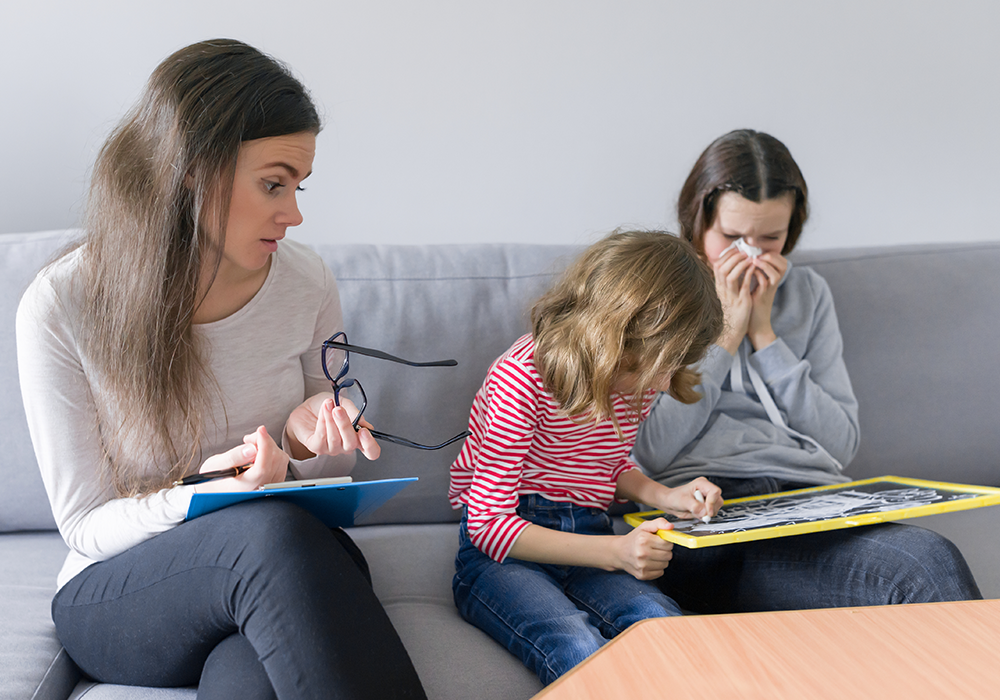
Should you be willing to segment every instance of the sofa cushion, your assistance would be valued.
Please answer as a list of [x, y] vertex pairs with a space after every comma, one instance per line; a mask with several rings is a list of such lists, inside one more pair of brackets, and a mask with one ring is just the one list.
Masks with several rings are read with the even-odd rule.
[[353, 528], [348, 532], [364, 553], [369, 563], [375, 591], [400, 636], [423, 683], [429, 698], [444, 700], [475, 698], [485, 700], [501, 700], [532, 697], [543, 688], [537, 677], [501, 645], [477, 628], [465, 622], [460, 616], [453, 601], [451, 582], [454, 572], [454, 560], [458, 547], [458, 524], [407, 525], [406, 527], [383, 525]]
[[846, 471], [853, 478], [894, 475], [1000, 487], [1000, 442], [997, 437], [1000, 375], [993, 367], [1000, 341], [1000, 243], [948, 244], [836, 250], [806, 251], [794, 258], [800, 264], [807, 264], [824, 277], [831, 287], [844, 339], [844, 357], [859, 403], [861, 440], [859, 452]]
[[56, 532], [29, 533], [0, 534], [0, 589], [0, 676], [3, 680], [0, 695], [6, 698], [34, 698], [38, 700], [60, 700], [67, 695], [80, 678], [80, 673], [61, 646], [56, 636], [50, 613], [51, 603], [55, 590], [55, 576], [69, 550]]
[[197, 688], [157, 688], [102, 684], [87, 680], [82, 680], [74, 689], [67, 700], [195, 700], [197, 696]]

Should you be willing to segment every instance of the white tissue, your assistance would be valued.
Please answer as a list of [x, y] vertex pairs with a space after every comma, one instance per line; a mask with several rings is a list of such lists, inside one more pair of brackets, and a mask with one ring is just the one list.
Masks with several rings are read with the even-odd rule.
[[751, 258], [755, 258], [761, 255], [763, 251], [761, 248], [749, 245], [742, 236], [721, 252], [724, 253], [734, 248]]

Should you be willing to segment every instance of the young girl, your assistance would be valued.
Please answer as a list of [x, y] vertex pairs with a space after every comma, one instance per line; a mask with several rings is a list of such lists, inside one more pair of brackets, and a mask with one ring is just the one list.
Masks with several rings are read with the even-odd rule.
[[533, 332], [521, 338], [491, 366], [471, 409], [470, 436], [451, 468], [450, 500], [455, 508], [464, 507], [453, 589], [459, 612], [513, 652], [547, 685], [637, 620], [681, 614], [676, 604], [648, 581], [661, 575], [671, 559], [673, 547], [655, 534], [671, 526], [663, 518], [651, 521], [623, 536], [615, 536], [606, 510], [614, 500], [633, 500], [690, 518], [716, 514], [721, 502], [719, 489], [703, 478], [670, 489], [644, 476], [628, 456], [657, 389], [688, 404], [700, 399], [692, 388], [699, 380], [688, 366], [698, 361], [721, 331], [722, 314], [709, 271], [689, 244], [667, 234], [652, 232], [616, 232], [588, 249], [532, 309]]
[[[329, 529], [300, 508], [268, 499], [233, 506], [190, 521], [184, 519], [194, 491], [253, 489], [264, 483], [347, 473], [358, 449], [375, 459], [379, 448], [366, 428], [355, 434], [348, 411], [334, 405], [320, 362], [322, 341], [341, 329], [340, 299], [331, 273], [314, 252], [285, 239], [286, 229], [301, 222], [296, 193], [312, 169], [320, 118], [304, 87], [280, 63], [239, 41], [215, 40], [185, 47], [160, 63], [136, 107], [111, 135], [95, 163], [84, 242], [39, 273], [21, 301], [16, 324], [20, 384], [34, 447], [57, 525], [71, 551], [59, 575], [52, 614], [58, 636], [73, 660], [89, 677], [105, 683], [153, 686], [198, 686], [198, 698], [424, 697], [420, 682], [397, 635], [372, 590], [363, 556], [343, 531]], [[250, 464], [242, 475], [192, 486], [175, 484], [184, 475]]]
[[[702, 153], [683, 186], [677, 206], [682, 237], [691, 242], [713, 270], [717, 290], [725, 312], [725, 330], [700, 364], [703, 400], [692, 406], [662, 395], [639, 432], [634, 456], [659, 482], [669, 485], [683, 483], [693, 475], [704, 475], [721, 487], [726, 499], [849, 480], [843, 470], [857, 452], [859, 441], [858, 407], [842, 355], [843, 346], [830, 288], [814, 270], [793, 266], [786, 256], [794, 249], [808, 214], [808, 191], [802, 174], [785, 145], [771, 135], [740, 129], [720, 137]], [[922, 528], [898, 524], [881, 525], [678, 552], [674, 567], [656, 584], [688, 610], [715, 613], [956, 600], [982, 597], [963, 557], [949, 540]]]

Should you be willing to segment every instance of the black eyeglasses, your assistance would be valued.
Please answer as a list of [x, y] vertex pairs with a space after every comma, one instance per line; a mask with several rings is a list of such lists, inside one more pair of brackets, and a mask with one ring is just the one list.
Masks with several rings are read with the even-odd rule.
[[[341, 406], [341, 393], [350, 394], [359, 411], [351, 423], [357, 432], [360, 419], [367, 406], [367, 398], [361, 383], [357, 380], [346, 376], [349, 370], [349, 356], [351, 352], [416, 367], [434, 367], [457, 366], [457, 361], [453, 359], [428, 362], [413, 362], [377, 350], [349, 344], [345, 332], [338, 332], [322, 344], [322, 361], [324, 373], [332, 384], [336, 406]], [[438, 445], [425, 445], [376, 430], [370, 429], [371, 434], [376, 438], [411, 448], [426, 450], [438, 450], [472, 434], [466, 430]], [[344, 361], [339, 371], [334, 376], [328, 367], [327, 358], [327, 349], [335, 349], [344, 351]]]

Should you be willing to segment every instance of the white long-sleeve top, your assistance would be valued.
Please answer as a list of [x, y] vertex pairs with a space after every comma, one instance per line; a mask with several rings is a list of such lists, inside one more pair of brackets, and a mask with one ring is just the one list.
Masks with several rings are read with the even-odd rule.
[[[96, 403], [105, 399], [104, 388], [79, 347], [80, 248], [40, 272], [21, 298], [16, 321], [17, 351], [21, 391], [35, 453], [58, 528], [71, 551], [58, 577], [59, 588], [93, 562], [106, 560], [184, 521], [194, 487], [172, 487], [140, 498], [118, 498], [100, 476], [105, 454], [99, 417]], [[307, 397], [331, 388], [322, 371], [320, 355], [322, 342], [342, 328], [340, 298], [332, 273], [316, 254], [301, 244], [282, 240], [261, 290], [240, 310], [221, 321], [195, 326], [195, 333], [219, 393], [213, 393], [201, 451], [202, 460], [242, 444], [242, 437], [263, 424], [275, 440], [280, 442], [289, 413]], [[297, 478], [342, 475], [352, 470], [353, 455], [334, 459], [323, 457], [290, 462], [290, 472]], [[117, 456], [149, 474], [164, 473], [168, 465], [154, 461], [152, 453], [141, 440], [126, 441]]]

